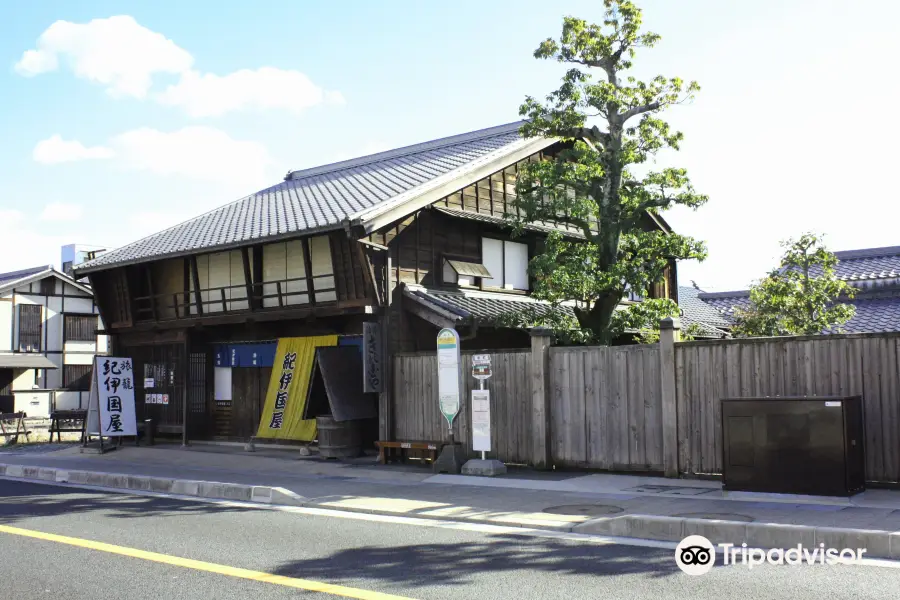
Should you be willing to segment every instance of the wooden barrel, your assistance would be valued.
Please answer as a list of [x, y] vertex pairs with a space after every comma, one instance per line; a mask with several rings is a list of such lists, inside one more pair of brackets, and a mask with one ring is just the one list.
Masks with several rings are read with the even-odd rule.
[[361, 433], [358, 421], [352, 421], [336, 422], [331, 415], [316, 416], [320, 456], [324, 458], [353, 458], [362, 455]]

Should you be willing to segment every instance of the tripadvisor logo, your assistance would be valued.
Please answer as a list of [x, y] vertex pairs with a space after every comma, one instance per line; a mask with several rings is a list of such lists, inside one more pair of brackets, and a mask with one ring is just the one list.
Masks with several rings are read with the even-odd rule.
[[860, 561], [867, 550], [862, 548], [846, 548], [842, 549], [828, 548], [822, 543], [812, 548], [805, 548], [800, 544], [788, 549], [775, 548], [768, 550], [749, 548], [745, 542], [739, 546], [732, 544], [721, 544], [714, 546], [705, 536], [693, 535], [685, 538], [676, 546], [675, 557], [676, 563], [683, 572], [695, 576], [708, 573], [716, 563], [716, 548], [721, 552], [723, 565], [744, 565], [751, 569], [764, 564], [781, 565], [829, 565], [854, 563]]

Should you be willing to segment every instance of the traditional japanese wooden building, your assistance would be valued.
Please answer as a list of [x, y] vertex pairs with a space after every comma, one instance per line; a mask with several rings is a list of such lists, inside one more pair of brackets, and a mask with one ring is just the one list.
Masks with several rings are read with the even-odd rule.
[[[513, 123], [287, 174], [283, 182], [80, 265], [75, 274], [89, 277], [101, 314], [114, 341], [114, 353], [134, 358], [138, 380], [147, 388], [137, 390], [139, 417], [154, 417], [165, 431], [186, 431], [186, 436], [246, 439], [254, 435], [260, 420], [275, 359], [275, 341], [289, 337], [338, 335], [338, 345], [361, 345], [365, 323], [379, 323], [384, 352], [380, 362], [389, 365], [390, 352], [434, 349], [438, 328], [456, 327], [466, 349], [528, 346], [528, 332], [499, 328], [492, 321], [502, 313], [534, 305], [527, 265], [553, 223], [529, 225], [524, 236], [513, 238], [503, 216], [514, 207], [516, 173], [525, 161], [535, 161], [559, 148], [557, 140], [521, 138], [518, 131], [521, 123]], [[652, 291], [654, 297], [678, 298], [674, 260], [665, 277]], [[392, 384], [387, 380], [379, 401], [382, 436], [388, 435], [384, 412]], [[142, 404], [140, 397], [147, 393], [165, 393], [169, 404]], [[665, 222], [648, 213], [646, 227], [669, 231]]]

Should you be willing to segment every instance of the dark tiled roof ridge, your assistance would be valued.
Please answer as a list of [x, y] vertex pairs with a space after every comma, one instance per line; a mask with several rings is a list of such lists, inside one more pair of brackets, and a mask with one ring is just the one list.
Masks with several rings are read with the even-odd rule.
[[22, 278], [45, 271], [53, 269], [53, 265], [42, 265], [34, 267], [4, 273], [0, 273], [0, 281]]
[[750, 293], [749, 289], [745, 290], [741, 290], [718, 292], [700, 292], [697, 297], [704, 300], [706, 299], [729, 298], [738, 298], [749, 297]]
[[346, 160], [289, 172], [284, 180], [298, 180], [307, 177], [356, 168], [370, 164], [400, 158], [406, 156], [439, 149], [471, 141], [503, 135], [516, 131], [521, 127], [523, 120], [509, 123], [418, 143]]
[[835, 256], [840, 260], [850, 260], [862, 258], [867, 258], [885, 256], [900, 256], [900, 246], [889, 246], [887, 247], [882, 247], [854, 250], [838, 251], [834, 252]]

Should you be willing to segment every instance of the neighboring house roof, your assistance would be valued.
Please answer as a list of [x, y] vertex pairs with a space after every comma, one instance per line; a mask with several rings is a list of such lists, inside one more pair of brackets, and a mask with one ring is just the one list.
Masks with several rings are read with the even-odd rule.
[[29, 369], [33, 368], [50, 369], [58, 369], [57, 365], [44, 354], [32, 353], [26, 353], [0, 353], [0, 368], [18, 368]]
[[[854, 306], [856, 310], [854, 317], [841, 327], [823, 332], [827, 333], [839, 330], [845, 333], [856, 333], [900, 331], [900, 246], [834, 252], [839, 261], [835, 268], [836, 275], [858, 290], [855, 298], [845, 302]], [[700, 300], [716, 310], [727, 319], [732, 320], [737, 307], [745, 308], [750, 305], [749, 290], [697, 294]]]
[[251, 242], [272, 241], [307, 233], [359, 226], [370, 232], [383, 218], [393, 218], [395, 211], [414, 211], [555, 143], [549, 139], [524, 139], [519, 135], [520, 121], [509, 124], [418, 144], [350, 160], [289, 173], [284, 181], [163, 231], [101, 255], [76, 267], [78, 275], [116, 265], [131, 264], [203, 251], [225, 250]]
[[4, 293], [9, 290], [18, 287], [29, 284], [34, 281], [38, 281], [49, 276], [53, 276], [74, 287], [92, 295], [93, 293], [89, 286], [79, 282], [63, 273], [59, 272], [51, 265], [39, 267], [8, 273], [0, 274], [0, 293]]
[[7, 282], [20, 280], [35, 274], [52, 269], [52, 265], [42, 265], [39, 266], [12, 272], [4, 273], [0, 273], [0, 285], [5, 285]]
[[887, 247], [835, 252], [835, 256], [839, 261], [835, 268], [838, 277], [851, 283], [868, 280], [900, 279], [900, 246]]
[[693, 325], [701, 330], [704, 337], [722, 338], [728, 335], [726, 330], [731, 327], [731, 323], [714, 307], [699, 299], [698, 296], [702, 291], [692, 286], [678, 286], [678, 303], [681, 310], [681, 321], [683, 327]]

